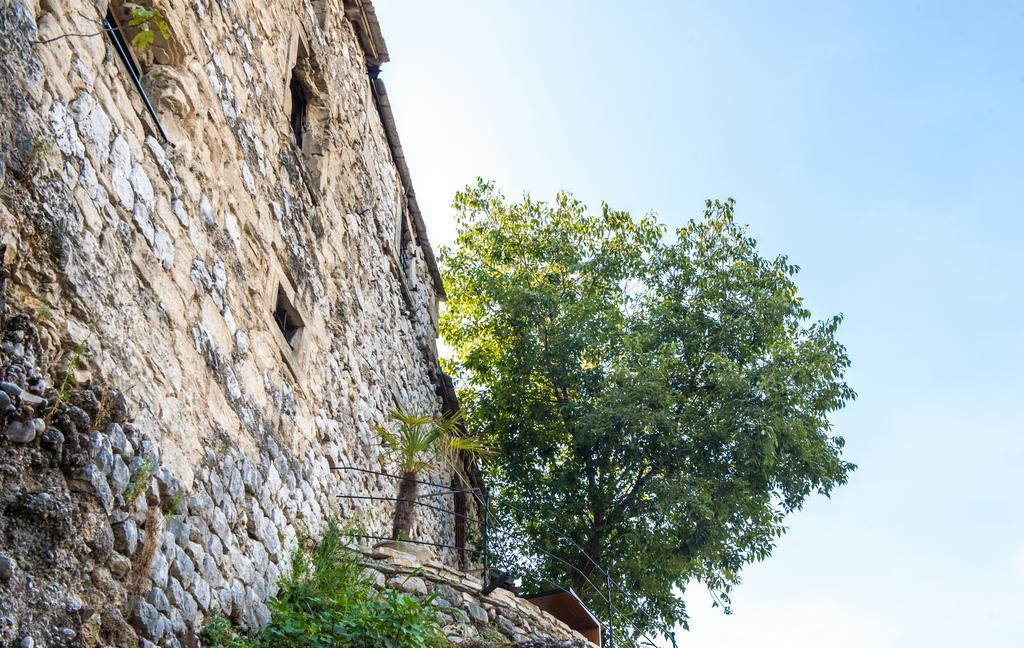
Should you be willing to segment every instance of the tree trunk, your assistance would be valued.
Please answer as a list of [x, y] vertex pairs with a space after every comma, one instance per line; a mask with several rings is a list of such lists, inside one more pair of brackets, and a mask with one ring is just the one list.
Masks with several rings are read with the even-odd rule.
[[[600, 574], [594, 575], [598, 571], [594, 564], [600, 565], [602, 569], [608, 569], [607, 565], [602, 564], [605, 554], [605, 542], [604, 527], [603, 522], [601, 526], [590, 529], [582, 545], [582, 552], [578, 559], [573, 561], [575, 569], [571, 570], [568, 575], [570, 584], [577, 593], [582, 594], [593, 592], [603, 596], [604, 576]], [[596, 592], [589, 582], [592, 582], [597, 588]]]
[[417, 514], [415, 502], [418, 496], [419, 484], [415, 481], [419, 474], [415, 471], [407, 471], [402, 474], [402, 479], [400, 483], [393, 521], [392, 540], [406, 540], [410, 538]]

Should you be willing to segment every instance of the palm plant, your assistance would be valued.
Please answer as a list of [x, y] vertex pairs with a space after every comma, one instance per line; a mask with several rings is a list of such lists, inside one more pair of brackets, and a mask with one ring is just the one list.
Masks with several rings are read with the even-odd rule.
[[461, 452], [477, 456], [488, 454], [487, 445], [477, 436], [461, 434], [459, 414], [446, 418], [440, 418], [418, 415], [395, 409], [389, 416], [399, 424], [394, 432], [378, 425], [377, 431], [382, 441], [386, 455], [397, 463], [401, 478], [393, 520], [392, 540], [408, 539], [416, 520], [416, 503], [419, 493], [419, 476], [424, 471], [437, 466], [447, 466], [458, 471], [456, 460]]

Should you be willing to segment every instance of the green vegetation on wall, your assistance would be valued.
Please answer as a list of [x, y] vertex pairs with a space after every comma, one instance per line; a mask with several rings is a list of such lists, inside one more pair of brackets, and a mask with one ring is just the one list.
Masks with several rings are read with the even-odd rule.
[[356, 648], [436, 648], [447, 645], [430, 596], [420, 601], [410, 595], [389, 589], [378, 591], [366, 577], [354, 554], [344, 544], [345, 533], [331, 520], [322, 539], [310, 550], [304, 552], [302, 544], [293, 552], [291, 571], [280, 583], [278, 595], [270, 602], [271, 620], [263, 630], [252, 636], [241, 635], [224, 616], [215, 615], [203, 631], [204, 645], [223, 648], [317, 648], [321, 647]]

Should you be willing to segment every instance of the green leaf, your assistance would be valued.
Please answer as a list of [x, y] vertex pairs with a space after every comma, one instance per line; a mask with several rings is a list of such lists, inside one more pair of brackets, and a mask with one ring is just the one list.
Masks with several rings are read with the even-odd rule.
[[154, 33], [147, 28], [138, 33], [132, 40], [131, 43], [132, 47], [142, 51], [154, 41]]
[[131, 13], [131, 18], [128, 25], [135, 26], [143, 24], [151, 20], [157, 16], [157, 12], [151, 9], [140, 6], [135, 6]]

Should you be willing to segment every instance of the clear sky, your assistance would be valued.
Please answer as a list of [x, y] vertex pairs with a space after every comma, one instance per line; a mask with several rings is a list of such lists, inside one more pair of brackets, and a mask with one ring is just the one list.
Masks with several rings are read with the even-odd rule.
[[602, 201], [637, 214], [652, 210], [672, 226], [701, 213], [705, 197], [735, 197], [738, 215], [769, 254], [786, 253], [803, 269], [797, 280], [815, 315], [846, 314], [841, 334], [855, 363], [848, 377], [860, 399], [833, 420], [859, 470], [831, 499], [817, 498], [796, 515], [773, 557], [746, 570], [729, 617], [712, 608], [698, 586], [687, 593], [693, 624], [681, 647], [1018, 647], [1024, 645], [1024, 271], [1021, 267], [1024, 229], [1024, 2], [653, 2], [376, 0], [392, 59], [383, 71], [420, 202], [435, 246], [453, 239], [451, 195], [478, 175], [495, 180], [510, 196], [550, 197], [563, 188], [595, 207]]

